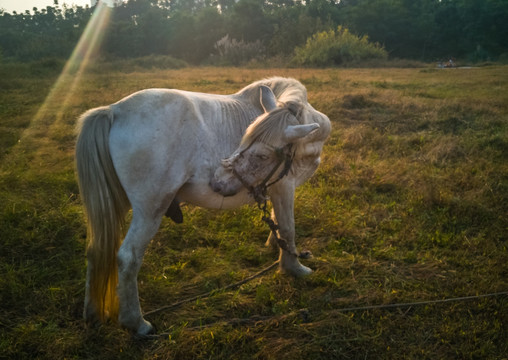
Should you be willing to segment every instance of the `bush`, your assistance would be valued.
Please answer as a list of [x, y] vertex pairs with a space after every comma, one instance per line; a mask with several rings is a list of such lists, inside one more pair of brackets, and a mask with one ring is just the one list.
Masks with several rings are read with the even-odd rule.
[[317, 33], [307, 39], [305, 46], [296, 48], [293, 61], [298, 65], [321, 66], [327, 66], [361, 62], [366, 60], [377, 59], [387, 59], [388, 55], [385, 49], [377, 43], [370, 43], [367, 36], [360, 37], [353, 34], [346, 28], [339, 26], [336, 31], [332, 30]]
[[214, 46], [218, 54], [217, 58], [212, 58], [211, 62], [220, 65], [233, 65], [238, 66], [254, 60], [259, 60], [263, 58], [265, 51], [264, 47], [260, 41], [252, 42], [248, 43], [230, 38], [228, 34], [214, 44]]

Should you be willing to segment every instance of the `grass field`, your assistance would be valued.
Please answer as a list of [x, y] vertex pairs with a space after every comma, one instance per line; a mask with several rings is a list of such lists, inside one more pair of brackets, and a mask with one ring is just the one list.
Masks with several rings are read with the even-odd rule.
[[[508, 66], [471, 69], [276, 69], [186, 68], [178, 70], [123, 70], [94, 68], [80, 76], [61, 76], [59, 66], [49, 61], [26, 65], [0, 64], [0, 358], [97, 359], [137, 358], [199, 359], [504, 359], [508, 353], [508, 296], [395, 308], [345, 311], [341, 308], [436, 300], [508, 291]], [[85, 224], [73, 168], [74, 124], [76, 117], [89, 108], [109, 104], [137, 90], [150, 87], [164, 87], [216, 93], [233, 93], [257, 79], [275, 75], [296, 77], [307, 87], [311, 104], [329, 116], [334, 130], [324, 149], [321, 166], [313, 178], [297, 191], [295, 207], [297, 244], [312, 251], [315, 257], [304, 262], [316, 271], [305, 279], [294, 279], [272, 272], [235, 290], [215, 293], [211, 296], [148, 318], [167, 336], [148, 341], [137, 340], [113, 323], [87, 330], [82, 319], [85, 270]], [[223, 212], [183, 206], [185, 222], [178, 226], [166, 219], [147, 252], [139, 277], [142, 308], [146, 311], [241, 280], [275, 261], [277, 254], [263, 246], [269, 231], [254, 206]]]

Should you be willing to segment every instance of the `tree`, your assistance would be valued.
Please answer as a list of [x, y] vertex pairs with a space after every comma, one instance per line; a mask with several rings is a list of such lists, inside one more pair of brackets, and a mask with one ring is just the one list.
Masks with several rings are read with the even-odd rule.
[[305, 43], [306, 39], [316, 32], [324, 31], [335, 27], [336, 26], [332, 21], [323, 22], [321, 18], [311, 16], [308, 11], [307, 7], [301, 4], [298, 4], [289, 8], [280, 8], [273, 11], [271, 16], [274, 30], [269, 43], [269, 54], [273, 56], [278, 54], [287, 55], [292, 54], [295, 48]]
[[234, 6], [228, 20], [228, 32], [231, 37], [246, 42], [255, 42], [256, 40], [267, 41], [273, 32], [273, 28], [271, 23], [263, 10], [264, 0], [240, 0]]
[[[449, 56], [477, 61], [508, 57], [508, 1], [503, 0], [279, 0], [130, 0], [120, 4], [114, 9], [101, 50], [104, 56], [130, 57], [154, 54], [168, 54], [195, 63], [204, 62], [214, 50], [214, 44], [228, 34], [230, 40], [248, 48], [252, 44], [258, 44], [255, 49], [264, 49], [268, 56], [287, 55], [292, 54], [295, 48], [304, 46], [311, 34], [333, 31], [340, 25], [361, 36], [367, 35], [374, 42], [380, 43], [392, 57], [409, 58], [429, 61], [441, 59]], [[0, 50], [5, 62], [10, 59], [28, 61], [50, 56], [68, 57], [79, 39], [93, 12], [91, 8], [59, 6], [56, 1], [54, 6], [17, 13], [10, 14], [0, 10]]]
[[224, 17], [219, 13], [218, 8], [212, 7], [204, 8], [199, 11], [196, 16], [195, 37], [195, 43], [194, 62], [199, 63], [207, 59], [212, 54], [216, 52], [214, 46], [218, 40], [224, 37], [226, 33]]

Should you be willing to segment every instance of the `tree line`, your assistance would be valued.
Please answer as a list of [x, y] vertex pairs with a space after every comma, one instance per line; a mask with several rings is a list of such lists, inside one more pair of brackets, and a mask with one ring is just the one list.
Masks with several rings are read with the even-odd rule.
[[[340, 28], [378, 44], [393, 58], [433, 61], [454, 58], [470, 61], [505, 60], [508, 56], [508, 1], [503, 0], [273, 0], [131, 0], [120, 4], [113, 9], [100, 51], [102, 56], [116, 58], [168, 55], [194, 64], [232, 62], [255, 57], [263, 59], [275, 57], [289, 58], [315, 34]], [[46, 57], [68, 57], [79, 39], [94, 10], [90, 7], [58, 5], [58, 0], [44, 9], [28, 9], [23, 13], [9, 13], [0, 9], [0, 60], [29, 61]]]

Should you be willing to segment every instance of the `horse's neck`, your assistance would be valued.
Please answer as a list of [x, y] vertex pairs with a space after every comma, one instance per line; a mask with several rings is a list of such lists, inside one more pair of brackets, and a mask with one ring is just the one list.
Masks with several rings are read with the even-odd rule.
[[230, 100], [223, 103], [221, 107], [222, 111], [222, 115], [223, 119], [231, 124], [231, 126], [235, 127], [235, 130], [241, 130], [242, 135], [253, 120], [259, 116], [263, 112], [259, 108], [248, 99], [240, 98], [234, 95], [230, 99]]
[[233, 96], [238, 99], [246, 105], [256, 108], [261, 114], [263, 110], [260, 100], [260, 85], [255, 86], [249, 86], [243, 89], [239, 92]]
[[262, 113], [259, 109], [248, 100], [244, 99], [244, 98], [233, 95], [228, 100], [221, 103], [221, 115], [217, 119], [219, 123], [214, 124], [214, 130], [216, 131], [218, 139], [223, 139], [221, 146], [227, 146], [228, 156], [236, 149], [247, 128], [251, 123], [255, 119]]

